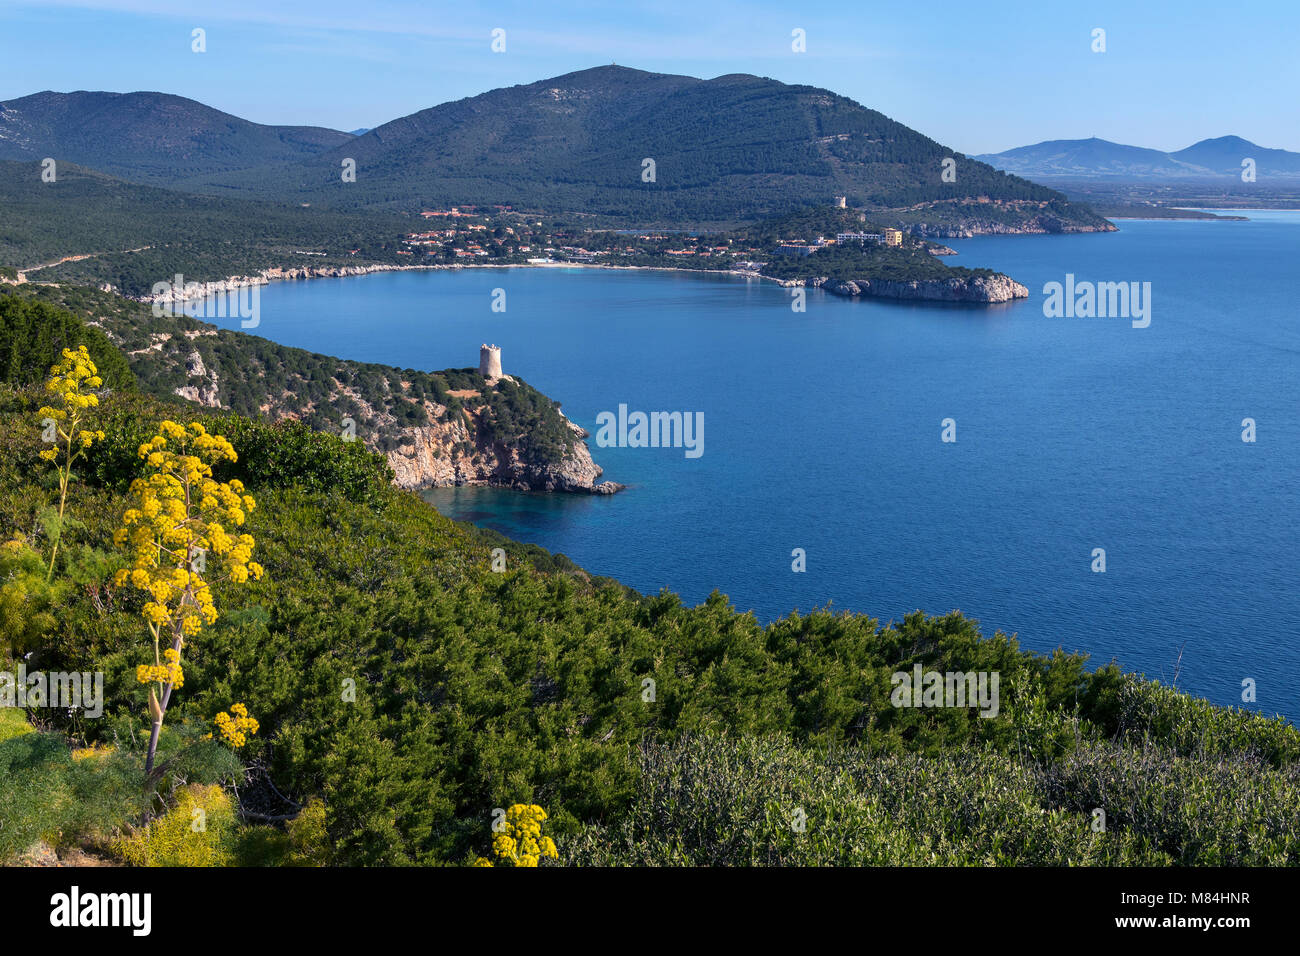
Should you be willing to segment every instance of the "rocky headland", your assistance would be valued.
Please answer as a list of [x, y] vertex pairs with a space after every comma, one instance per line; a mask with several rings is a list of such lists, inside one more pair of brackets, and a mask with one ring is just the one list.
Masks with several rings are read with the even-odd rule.
[[1000, 303], [1028, 297], [1028, 288], [1003, 274], [989, 275], [959, 276], [940, 279], [906, 280], [890, 280], [863, 278], [849, 280], [825, 277], [779, 281], [782, 286], [804, 286], [823, 289], [832, 294], [847, 297], [870, 297], [905, 300], [981, 303], [985, 304]]
[[[517, 377], [469, 368], [425, 372], [335, 358], [284, 346], [242, 331], [221, 328], [172, 308], [157, 310], [109, 292], [31, 285], [29, 294], [75, 310], [123, 351], [142, 390], [162, 396], [174, 396], [207, 408], [278, 421], [298, 421], [314, 429], [354, 438], [386, 457], [398, 486], [414, 489], [463, 485], [481, 485], [528, 491], [611, 494], [624, 486], [600, 479], [602, 474], [586, 443], [587, 432], [564, 416], [557, 403]], [[273, 275], [240, 276], [204, 285], [208, 294], [281, 278], [350, 275], [386, 270], [382, 265], [269, 272]], [[163, 305], [177, 301], [159, 296]]]
[[849, 297], [865, 296], [894, 299], [981, 303], [1000, 303], [1028, 297], [1029, 293], [1025, 286], [1002, 274], [996, 274], [989, 276], [955, 277], [943, 279], [896, 281], [873, 279], [842, 280], [833, 278], [820, 286], [832, 294]]

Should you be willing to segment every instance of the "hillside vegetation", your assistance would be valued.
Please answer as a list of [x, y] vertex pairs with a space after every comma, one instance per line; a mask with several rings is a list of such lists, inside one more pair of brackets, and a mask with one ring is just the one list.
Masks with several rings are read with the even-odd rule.
[[[66, 327], [90, 323], [82, 338], [107, 371], [105, 382], [119, 388], [127, 371], [143, 391], [172, 402], [183, 398], [250, 417], [303, 422], [314, 430], [341, 435], [349, 418], [359, 440], [374, 450], [389, 453], [411, 439], [411, 429], [429, 424], [464, 423], [469, 445], [502, 444], [515, 448], [524, 462], [542, 465], [560, 461], [571, 451], [577, 439], [553, 401], [523, 381], [505, 382], [489, 390], [475, 367], [429, 372], [344, 360], [281, 345], [260, 337], [217, 327], [184, 315], [154, 315], [151, 307], [96, 290], [66, 286], [26, 285], [0, 288], [0, 319], [29, 330], [9, 340], [10, 363], [22, 360], [23, 374], [9, 380], [29, 384], [43, 379], [50, 364], [37, 357], [56, 353], [69, 338]], [[453, 391], [481, 392], [478, 399], [452, 395]], [[39, 338], [35, 329], [62, 330]]]
[[[103, 719], [38, 708], [0, 744], [0, 857], [17, 858], [38, 839], [144, 862], [399, 864], [467, 863], [487, 849], [494, 807], [542, 805], [564, 862], [608, 864], [890, 863], [1033, 864], [1143, 863], [1295, 865], [1300, 862], [1300, 734], [1288, 723], [1204, 703], [1108, 666], [1090, 672], [1078, 655], [1027, 653], [1001, 633], [985, 637], [961, 614], [913, 615], [887, 625], [862, 615], [813, 610], [763, 626], [718, 594], [691, 608], [670, 593], [642, 596], [556, 557], [450, 521], [411, 494], [391, 487], [381, 459], [331, 436], [224, 414], [203, 419], [241, 452], [216, 477], [237, 478], [258, 498], [246, 524], [266, 573], [259, 583], [213, 583], [219, 619], [188, 647], [185, 684], [173, 701], [160, 751], [167, 769], [157, 795], [141, 799], [145, 689], [134, 676], [143, 659], [139, 592], [115, 586], [113, 531], [120, 523], [139, 439], [165, 417], [184, 423], [201, 410], [160, 404], [148, 395], [106, 392], [91, 415], [102, 432], [71, 490], [66, 538], [49, 587], [41, 583], [49, 543], [42, 519], [57, 492], [38, 428], [39, 391], [0, 387], [0, 540], [0, 654], [28, 653], [28, 670], [102, 670], [106, 681]], [[962, 708], [899, 708], [891, 705], [891, 673], [918, 665], [941, 671], [998, 671], [1002, 690], [997, 717]], [[261, 725], [237, 757], [201, 733], [233, 701], [244, 701]], [[199, 845], [164, 821], [201, 803], [222, 823]], [[163, 824], [141, 831], [143, 814], [162, 813]], [[506, 550], [505, 570], [493, 570], [492, 548]]]

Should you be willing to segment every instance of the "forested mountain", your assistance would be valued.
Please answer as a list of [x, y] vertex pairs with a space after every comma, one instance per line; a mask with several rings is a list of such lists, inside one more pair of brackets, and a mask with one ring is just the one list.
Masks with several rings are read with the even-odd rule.
[[69, 93], [46, 91], [0, 103], [0, 160], [40, 160], [46, 157], [87, 166], [133, 181], [170, 186], [187, 179], [305, 159], [352, 139], [349, 133], [315, 127], [270, 126], [253, 123], [186, 98], [158, 92], [113, 93], [80, 91]]
[[[53, 94], [40, 94], [0, 106], [0, 136], [14, 158], [56, 156], [133, 179], [189, 190], [343, 208], [382, 208], [410, 213], [441, 204], [495, 204], [659, 223], [699, 225], [746, 222], [846, 196], [850, 206], [912, 213], [904, 224], [964, 221], [972, 216], [964, 204], [976, 202], [1004, 229], [1042, 231], [1108, 228], [1102, 219], [1045, 187], [996, 171], [843, 96], [825, 90], [738, 73], [707, 80], [604, 66], [443, 104], [392, 121], [356, 137], [331, 131], [256, 126], [162, 94], [71, 94], [37, 111]], [[87, 114], [86, 129], [75, 136], [62, 130], [78, 107]], [[945, 159], [955, 163], [955, 181], [944, 181]], [[37, 123], [30, 114], [60, 116]]]
[[1300, 176], [1300, 153], [1279, 149], [1265, 148], [1237, 136], [1226, 136], [1204, 140], [1170, 155], [1175, 159], [1207, 169], [1214, 173], [1238, 177], [1241, 172], [1243, 159], [1249, 158], [1255, 160], [1257, 176], [1281, 175], [1286, 176]]
[[[282, 189], [299, 188], [303, 196], [334, 204], [435, 205], [454, 203], [501, 203], [629, 217], [645, 221], [738, 221], [781, 213], [844, 194], [850, 205], [885, 209], [978, 196], [1010, 201], [1053, 202], [1062, 196], [975, 162], [889, 118], [830, 91], [740, 74], [705, 80], [606, 66], [482, 94], [394, 120], [310, 162], [275, 177]], [[942, 182], [943, 160], [952, 156], [960, 164], [955, 183]], [[339, 169], [346, 158], [357, 162], [356, 183], [342, 183]], [[1080, 209], [1078, 221], [1096, 224]]]
[[1163, 151], [1126, 145], [1093, 137], [1081, 140], [1054, 140], [1008, 150], [1000, 153], [982, 155], [978, 158], [1008, 172], [1026, 176], [1058, 177], [1111, 175], [1125, 177], [1186, 174], [1192, 171]]

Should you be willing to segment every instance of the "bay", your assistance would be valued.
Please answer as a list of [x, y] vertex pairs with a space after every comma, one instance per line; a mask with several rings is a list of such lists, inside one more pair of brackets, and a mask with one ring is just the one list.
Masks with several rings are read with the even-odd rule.
[[[481, 341], [502, 346], [504, 367], [562, 403], [567, 416], [595, 433], [597, 414], [618, 409], [704, 413], [704, 455], [692, 460], [679, 449], [591, 448], [606, 477], [631, 486], [616, 497], [553, 496], [468, 488], [431, 490], [426, 499], [445, 513], [566, 554], [585, 567], [649, 593], [668, 588], [695, 604], [716, 588], [762, 620], [826, 605], [893, 620], [914, 609], [963, 612], [1041, 652], [1060, 647], [1145, 673], [1222, 704], [1240, 704], [1243, 679], [1257, 682], [1256, 710], [1300, 717], [1300, 601], [1296, 588], [1300, 511], [1300, 312], [1300, 212], [1250, 212], [1250, 222], [1124, 221], [1118, 234], [982, 238], [948, 242], [960, 254], [948, 262], [1003, 270], [1030, 288], [1030, 299], [993, 307], [846, 300], [809, 289], [805, 313], [792, 311], [790, 291], [760, 280], [661, 271], [560, 268], [423, 271], [274, 284], [262, 289], [260, 336], [331, 355], [421, 369], [475, 366]], [[1043, 286], [1070, 273], [1077, 281], [1151, 282], [1152, 324], [1139, 330], [1124, 318], [1045, 318]], [[957, 442], [941, 442], [941, 422], [955, 420]], [[1256, 420], [1257, 442], [1242, 442], [1244, 418]], [[795, 548], [806, 550], [806, 573], [791, 571]], [[1092, 571], [1096, 548], [1105, 549], [1106, 573]], [[491, 310], [497, 288], [505, 291], [506, 311]]]

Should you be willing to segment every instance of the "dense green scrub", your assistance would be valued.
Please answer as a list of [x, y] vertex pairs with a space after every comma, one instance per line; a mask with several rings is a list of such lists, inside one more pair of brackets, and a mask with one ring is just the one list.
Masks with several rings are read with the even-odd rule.
[[[202, 419], [231, 438], [242, 458], [217, 478], [240, 477], [259, 501], [247, 524], [267, 576], [256, 585], [213, 585], [220, 620], [186, 648], [186, 679], [167, 716], [179, 739], [238, 700], [262, 723], [236, 773], [211, 766], [192, 777], [236, 787], [240, 805], [266, 816], [286, 816], [320, 798], [330, 863], [458, 864], [486, 850], [492, 809], [520, 802], [544, 805], [564, 857], [587, 863], [1300, 863], [1300, 733], [1285, 722], [1209, 705], [1107, 666], [1090, 673], [1077, 655], [1032, 655], [1001, 634], [986, 638], [962, 615], [911, 615], [887, 626], [865, 616], [817, 611], [762, 625], [717, 594], [693, 609], [669, 593], [643, 597], [555, 556], [450, 521], [413, 495], [392, 488], [382, 459], [331, 436], [227, 415]], [[0, 743], [0, 833], [16, 814], [35, 835], [49, 807], [88, 806], [72, 830], [90, 832], [123, 825], [141, 811], [137, 794], [120, 784], [137, 758], [146, 696], [133, 671], [148, 658], [138, 595], [111, 586], [112, 544], [140, 435], [161, 417], [182, 420], [197, 413], [136, 394], [107, 394], [96, 416], [106, 435], [73, 486], [54, 590], [32, 582], [31, 557], [49, 546], [40, 516], [55, 493], [50, 466], [40, 460], [39, 392], [0, 386], [0, 540], [20, 538], [0, 562], [0, 656], [31, 649], [27, 669], [104, 671], [105, 716], [71, 722], [59, 711], [31, 712], [41, 730]], [[991, 719], [965, 708], [896, 708], [889, 675], [917, 664], [940, 671], [997, 671], [1001, 680], [1000, 712]], [[66, 735], [116, 748], [100, 787], [57, 755]], [[506, 548], [507, 571], [490, 569], [494, 547]], [[1096, 808], [1106, 812], [1106, 832], [1093, 832]], [[790, 826], [796, 809], [807, 815], [802, 833]]]
[[[1171, 864], [1294, 865], [1297, 858], [1296, 786], [1300, 783], [1294, 763], [1284, 771], [1233, 757], [1177, 753], [1172, 747], [1101, 740], [1078, 718], [1054, 718], [1080, 736], [1074, 745], [1047, 756], [966, 745], [928, 757], [913, 753], [871, 753], [868, 747], [801, 748], [785, 736], [758, 737], [694, 736], [647, 745], [640, 755], [638, 788], [629, 812], [612, 825], [590, 827], [561, 847], [569, 865], [1167, 865]], [[1126, 690], [1137, 707], [1141, 691], [1132, 683]], [[1021, 731], [1030, 746], [1033, 733]]]

